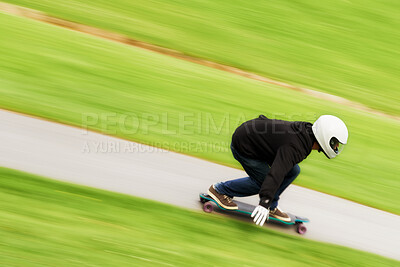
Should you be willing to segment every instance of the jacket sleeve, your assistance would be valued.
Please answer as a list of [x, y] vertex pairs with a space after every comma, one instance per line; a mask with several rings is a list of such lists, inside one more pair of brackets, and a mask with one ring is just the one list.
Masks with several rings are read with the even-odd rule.
[[270, 170], [265, 179], [263, 183], [259, 192], [260, 200], [260, 204], [268, 208], [273, 199], [276, 192], [283, 181], [286, 175], [294, 166], [296, 164], [301, 161], [299, 158], [298, 153], [294, 147], [290, 145], [286, 145], [278, 149], [277, 153]]

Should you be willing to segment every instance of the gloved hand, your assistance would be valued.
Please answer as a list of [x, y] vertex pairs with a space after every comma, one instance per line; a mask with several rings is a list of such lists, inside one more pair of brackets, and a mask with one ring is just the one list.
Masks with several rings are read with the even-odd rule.
[[254, 210], [251, 215], [252, 218], [254, 218], [253, 220], [256, 224], [257, 225], [263, 226], [264, 222], [269, 219], [269, 215], [270, 209], [269, 210], [270, 205], [270, 201], [268, 199], [262, 198], [260, 201], [260, 203]]
[[268, 221], [269, 216], [269, 212], [270, 212], [269, 208], [266, 208], [260, 205], [258, 205], [254, 210], [252, 214], [251, 215], [252, 218], [254, 218], [253, 220], [256, 224], [257, 225], [263, 226], [263, 225], [267, 219]]

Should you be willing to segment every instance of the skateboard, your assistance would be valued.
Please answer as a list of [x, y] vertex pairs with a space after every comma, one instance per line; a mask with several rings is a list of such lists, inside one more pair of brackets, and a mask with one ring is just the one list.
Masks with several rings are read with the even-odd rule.
[[[213, 203], [222, 210], [227, 211], [240, 213], [244, 214], [251, 215], [256, 206], [252, 205], [238, 201], [234, 201], [238, 206], [238, 210], [229, 210], [222, 207], [206, 193], [200, 193], [200, 200], [203, 205], [203, 210], [208, 213], [211, 213], [214, 209]], [[302, 235], [306, 233], [307, 229], [303, 223], [309, 222], [308, 218], [301, 217], [288, 213], [287, 214], [291, 217], [291, 221], [287, 222], [273, 217], [269, 217], [269, 221], [275, 221], [287, 225], [294, 225], [296, 228], [296, 232]]]

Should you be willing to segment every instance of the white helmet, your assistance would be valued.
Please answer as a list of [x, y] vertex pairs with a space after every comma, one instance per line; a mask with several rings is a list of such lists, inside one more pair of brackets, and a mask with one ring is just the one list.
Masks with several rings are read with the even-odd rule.
[[330, 115], [321, 115], [315, 122], [312, 127], [313, 132], [316, 139], [321, 148], [320, 153], [321, 149], [327, 157], [331, 159], [337, 156], [342, 150], [348, 139], [348, 131], [346, 126], [344, 122], [340, 119], [334, 116]]

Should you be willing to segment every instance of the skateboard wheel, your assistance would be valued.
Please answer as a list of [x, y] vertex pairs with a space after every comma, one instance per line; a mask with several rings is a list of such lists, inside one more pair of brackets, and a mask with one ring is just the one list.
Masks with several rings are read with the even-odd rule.
[[307, 231], [306, 225], [305, 227], [302, 223], [301, 223], [297, 225], [297, 233], [299, 233], [301, 235], [305, 234]]
[[204, 202], [203, 209], [204, 211], [208, 213], [211, 213], [213, 210], [213, 206], [210, 202], [206, 202], [205, 204]]

